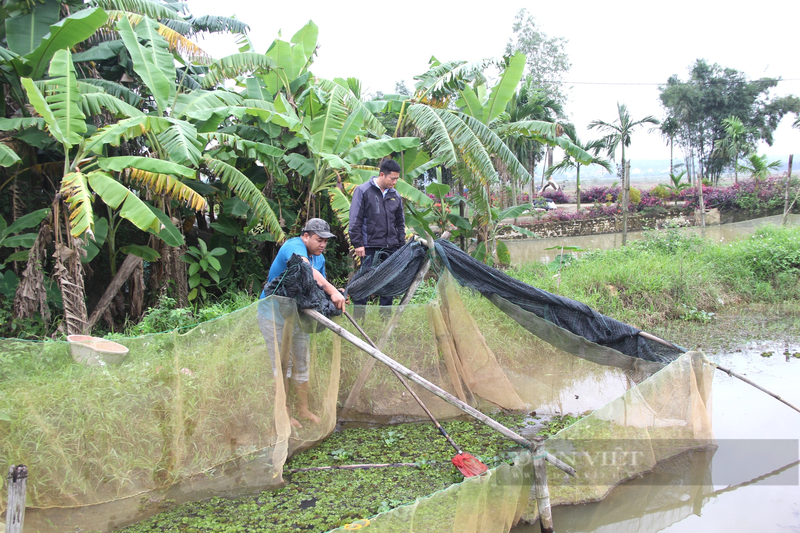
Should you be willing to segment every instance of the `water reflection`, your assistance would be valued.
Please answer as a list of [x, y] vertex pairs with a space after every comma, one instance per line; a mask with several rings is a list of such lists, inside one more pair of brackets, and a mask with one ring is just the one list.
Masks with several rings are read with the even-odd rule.
[[[589, 235], [570, 237], [563, 237], [543, 239], [521, 239], [504, 241], [510, 251], [512, 264], [519, 264], [529, 262], [550, 262], [561, 252], [557, 250], [545, 250], [552, 247], [577, 247], [588, 250], [603, 250], [616, 248], [622, 245], [622, 234], [616, 234]], [[782, 216], [778, 215], [729, 224], [709, 226], [705, 229], [705, 237], [716, 242], [734, 240], [752, 234], [758, 227], [769, 224], [780, 225]], [[628, 233], [628, 239], [633, 240], [642, 239], [645, 233], [638, 231]], [[790, 215], [788, 223], [795, 225], [800, 224], [800, 215]], [[688, 233], [701, 234], [701, 228], [693, 227], [680, 230]]]
[[[800, 531], [800, 488], [798, 481], [797, 441], [800, 437], [800, 425], [795, 411], [744, 383], [717, 371], [713, 385], [714, 402], [713, 425], [719, 448], [715, 451], [686, 453], [658, 465], [657, 471], [619, 485], [603, 501], [582, 505], [554, 507], [553, 524], [558, 532], [625, 532], [766, 531]], [[800, 346], [779, 342], [747, 345], [740, 352], [711, 357], [718, 363], [746, 375], [762, 386], [795, 403], [800, 399], [800, 389], [790, 385], [800, 380], [800, 360], [789, 357], [760, 357], [762, 352], [773, 351], [777, 354], [799, 351]], [[793, 458], [773, 450], [783, 445], [775, 439], [795, 439], [789, 442]], [[539, 533], [537, 524], [516, 527], [513, 533]]]

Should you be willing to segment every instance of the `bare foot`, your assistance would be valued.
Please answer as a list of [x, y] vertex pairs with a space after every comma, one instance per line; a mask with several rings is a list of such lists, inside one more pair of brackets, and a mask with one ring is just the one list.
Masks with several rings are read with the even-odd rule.
[[299, 418], [309, 420], [313, 424], [317, 424], [321, 423], [321, 419], [315, 414], [308, 410], [300, 410], [298, 413]]
[[294, 417], [290, 417], [290, 423], [292, 427], [298, 428], [298, 429], [303, 427], [301, 423], [296, 419]]

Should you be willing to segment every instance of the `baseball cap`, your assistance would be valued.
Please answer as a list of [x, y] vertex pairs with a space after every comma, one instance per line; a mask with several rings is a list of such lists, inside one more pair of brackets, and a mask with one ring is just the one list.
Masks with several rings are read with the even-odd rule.
[[322, 238], [335, 238], [336, 236], [330, 232], [330, 227], [328, 223], [322, 219], [318, 218], [313, 218], [308, 220], [305, 226], [302, 230], [302, 233], [308, 232], [312, 232], [317, 234]]

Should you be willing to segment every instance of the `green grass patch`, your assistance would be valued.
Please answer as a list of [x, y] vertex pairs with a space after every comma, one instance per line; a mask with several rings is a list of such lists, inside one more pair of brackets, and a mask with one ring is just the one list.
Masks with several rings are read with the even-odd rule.
[[526, 264], [510, 270], [509, 274], [528, 284], [580, 301], [609, 316], [642, 328], [677, 319], [702, 321], [728, 304], [773, 303], [800, 298], [800, 228], [765, 226], [749, 237], [732, 243], [714, 243], [671, 229], [651, 232], [641, 241], [635, 241], [620, 249], [588, 253], [564, 268], [556, 275], [543, 264]]

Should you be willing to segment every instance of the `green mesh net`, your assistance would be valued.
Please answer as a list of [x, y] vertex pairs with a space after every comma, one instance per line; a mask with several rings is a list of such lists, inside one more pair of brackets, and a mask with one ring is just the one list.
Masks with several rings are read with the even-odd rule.
[[[0, 453], [6, 465], [24, 463], [29, 467], [27, 531], [105, 530], [135, 522], [162, 510], [161, 504], [274, 489], [283, 485], [282, 468], [288, 456], [327, 437], [340, 419], [382, 423], [428, 420], [425, 414], [387, 368], [329, 331], [315, 328], [291, 301], [273, 297], [219, 319], [189, 329], [118, 341], [130, 350], [120, 364], [99, 364], [103, 358], [75, 360], [67, 342], [36, 343], [0, 340]], [[713, 370], [699, 354], [686, 354], [666, 367], [593, 344], [497, 297], [490, 300], [459, 287], [447, 276], [443, 276], [430, 303], [389, 309], [368, 306], [361, 325], [387, 355], [467, 403], [488, 413], [504, 410], [545, 414], [592, 413], [546, 442], [548, 450], [576, 467], [582, 477], [565, 479], [562, 471], [547, 467], [553, 504], [599, 500], [614, 486], [685, 450], [713, 443], [710, 421], [710, 387]], [[537, 511], [531, 495], [532, 473], [530, 451], [521, 450], [516, 461], [390, 512], [371, 518], [370, 531], [505, 531], [521, 518], [533, 520]], [[637, 464], [590, 465], [583, 459], [593, 454], [592, 443], [622, 438]], [[462, 415], [459, 410], [414, 384], [410, 385], [439, 419]], [[319, 424], [299, 415], [301, 379], [307, 379], [308, 409], [320, 418]], [[296, 340], [308, 338], [308, 368], [296, 361]], [[280, 311], [269, 320], [262, 320], [267, 304]], [[291, 363], [292, 377], [283, 380]], [[339, 324], [357, 334], [349, 323]]]

